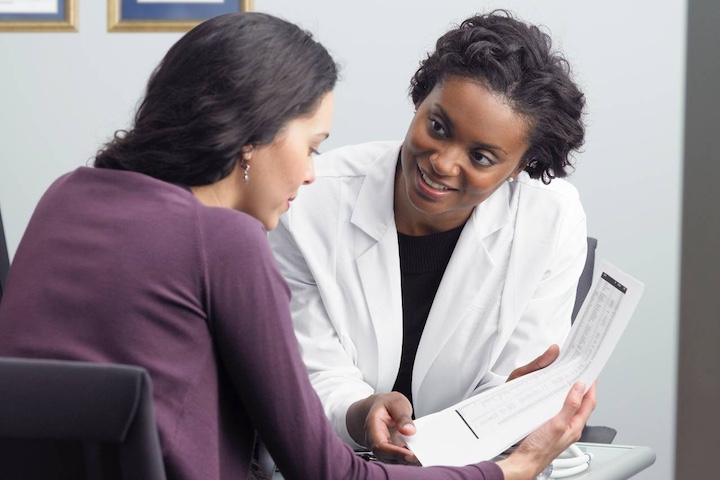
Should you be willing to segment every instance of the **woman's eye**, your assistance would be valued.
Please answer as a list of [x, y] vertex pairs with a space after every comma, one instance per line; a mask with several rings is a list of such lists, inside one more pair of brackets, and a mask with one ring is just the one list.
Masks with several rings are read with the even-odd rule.
[[432, 119], [430, 119], [430, 127], [433, 132], [441, 136], [446, 136], [446, 133], [444, 128], [441, 123], [436, 120]]
[[309, 155], [315, 156], [320, 155], [320, 152], [317, 150], [313, 148], [312, 147], [309, 151]]
[[471, 157], [474, 163], [483, 166], [491, 166], [496, 163], [494, 160], [480, 152], [472, 152]]

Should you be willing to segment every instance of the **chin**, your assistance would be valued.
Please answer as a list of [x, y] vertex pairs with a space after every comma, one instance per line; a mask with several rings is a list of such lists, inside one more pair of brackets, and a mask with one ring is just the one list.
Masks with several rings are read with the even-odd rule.
[[277, 226], [279, 220], [279, 216], [275, 216], [271, 219], [267, 219], [262, 221], [263, 224], [265, 228], [268, 232], [274, 230]]

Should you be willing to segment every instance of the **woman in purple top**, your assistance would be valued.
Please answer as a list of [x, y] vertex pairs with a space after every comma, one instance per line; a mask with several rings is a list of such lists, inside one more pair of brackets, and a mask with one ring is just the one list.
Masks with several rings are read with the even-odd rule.
[[58, 179], [40, 200], [14, 258], [0, 312], [0, 355], [124, 363], [144, 366], [152, 377], [159, 432], [168, 479], [210, 479], [247, 478], [256, 475], [252, 454], [260, 437], [287, 479], [502, 479], [530, 479], [577, 438], [595, 403], [594, 388], [583, 398], [581, 385], [571, 391], [561, 413], [528, 437], [508, 459], [456, 468], [388, 465], [361, 460], [332, 432], [300, 357], [289, 314], [289, 291], [278, 270], [265, 238], [304, 184], [314, 181], [313, 155], [329, 133], [337, 68], [327, 51], [297, 26], [266, 14], [248, 13], [216, 17], [194, 28], [172, 47], [151, 77], [131, 130], [120, 132], [98, 153], [93, 168], [82, 167]]

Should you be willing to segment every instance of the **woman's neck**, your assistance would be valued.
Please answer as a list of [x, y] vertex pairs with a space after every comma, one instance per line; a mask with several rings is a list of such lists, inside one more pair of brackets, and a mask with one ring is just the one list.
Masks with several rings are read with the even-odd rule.
[[191, 192], [203, 204], [209, 206], [228, 208], [237, 210], [241, 210], [241, 189], [238, 178], [240, 168], [237, 165], [229, 175], [214, 183], [209, 185], [190, 187]]

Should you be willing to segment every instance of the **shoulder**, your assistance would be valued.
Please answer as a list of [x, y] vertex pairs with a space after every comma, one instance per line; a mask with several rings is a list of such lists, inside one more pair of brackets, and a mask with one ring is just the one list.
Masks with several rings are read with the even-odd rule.
[[401, 143], [398, 141], [378, 141], [340, 147], [324, 153], [315, 158], [316, 175], [318, 179], [327, 178], [365, 175], [369, 167], [373, 165], [379, 159], [393, 152], [398, 153]]
[[227, 208], [209, 207], [197, 202], [196, 208], [199, 232], [207, 249], [223, 252], [227, 255], [239, 255], [250, 246], [254, 252], [263, 250], [267, 245], [267, 232], [260, 221], [245, 213]]
[[211, 207], [200, 204], [197, 209], [200, 251], [206, 270], [206, 275], [212, 290], [225, 292], [232, 291], [239, 286], [251, 284], [262, 289], [277, 291], [286, 291], [287, 287], [279, 272], [275, 258], [270, 248], [267, 231], [261, 222], [246, 213], [225, 208]]
[[105, 222], [113, 221], [119, 226], [145, 232], [151, 235], [155, 232], [166, 233], [170, 235], [185, 232], [187, 228], [192, 228], [196, 220], [195, 212], [197, 201], [188, 189], [135, 172], [89, 167], [81, 167], [58, 178], [45, 192], [36, 212], [41, 213], [47, 211], [72, 212], [75, 208], [83, 212], [83, 218], [96, 218]]
[[575, 213], [584, 217], [584, 213], [577, 188], [565, 179], [554, 179], [548, 184], [544, 184], [540, 179], [532, 179], [524, 171], [518, 178], [515, 187], [518, 198], [518, 208], [523, 211], [551, 214], [555, 217], [562, 212]]
[[566, 180], [562, 179], [554, 179], [548, 184], [543, 183], [540, 179], [531, 179], [524, 171], [517, 179], [518, 184], [522, 190], [524, 195], [543, 198], [548, 202], [556, 203], [563, 203], [567, 201], [580, 201], [579, 193], [576, 187]]
[[530, 228], [537, 234], [542, 231], [547, 231], [549, 235], [554, 235], [558, 232], [573, 228], [574, 226], [586, 221], [586, 215], [580, 199], [580, 195], [576, 187], [564, 179], [553, 179], [550, 184], [545, 184], [540, 180], [531, 178], [523, 172], [513, 186], [516, 204], [516, 225], [524, 225]]

